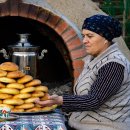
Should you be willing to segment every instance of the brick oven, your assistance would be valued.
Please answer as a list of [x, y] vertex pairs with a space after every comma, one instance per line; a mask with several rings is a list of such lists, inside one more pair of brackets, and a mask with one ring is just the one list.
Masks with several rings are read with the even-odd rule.
[[[40, 62], [39, 60], [39, 68], [38, 66], [39, 78], [44, 82], [60, 82], [69, 81], [74, 82], [77, 78], [82, 69], [83, 63], [81, 59], [86, 55], [81, 39], [75, 28], [66, 20], [62, 17], [55, 13], [41, 6], [38, 6], [34, 4], [21, 2], [23, 1], [21, 0], [6, 0], [0, 3], [0, 49], [4, 48], [8, 51], [7, 46], [11, 44], [11, 45], [16, 43], [19, 39], [19, 38], [16, 33], [27, 33], [31, 34], [29, 37], [29, 42], [30, 42], [34, 45], [39, 45], [41, 50], [40, 51], [47, 48], [48, 52]], [[0, 63], [5, 61], [5, 60], [1, 54], [0, 55]]]

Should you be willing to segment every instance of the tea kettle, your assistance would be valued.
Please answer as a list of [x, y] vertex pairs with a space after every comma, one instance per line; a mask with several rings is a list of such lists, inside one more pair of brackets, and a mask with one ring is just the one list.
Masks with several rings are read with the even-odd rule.
[[37, 73], [38, 64], [38, 60], [43, 59], [44, 55], [44, 53], [47, 53], [47, 51], [48, 50], [44, 49], [41, 51], [41, 55], [38, 54], [38, 51], [40, 46], [35, 46], [29, 43], [28, 40], [28, 36], [31, 34], [18, 34], [20, 37], [20, 41], [15, 45], [9, 45], [8, 48], [9, 50], [9, 54], [7, 54], [7, 52], [4, 48], [0, 50], [0, 53], [3, 53], [3, 57], [6, 59], [9, 59], [10, 58], [12, 62], [16, 63], [19, 67], [20, 70], [26, 74], [28, 74], [34, 77], [35, 78], [37, 78], [38, 72]]

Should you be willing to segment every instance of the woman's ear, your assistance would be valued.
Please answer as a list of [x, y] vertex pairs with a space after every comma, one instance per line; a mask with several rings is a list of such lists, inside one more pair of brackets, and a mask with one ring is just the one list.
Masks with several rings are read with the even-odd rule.
[[109, 41], [105, 39], [104, 42], [104, 44], [107, 44], [108, 42]]

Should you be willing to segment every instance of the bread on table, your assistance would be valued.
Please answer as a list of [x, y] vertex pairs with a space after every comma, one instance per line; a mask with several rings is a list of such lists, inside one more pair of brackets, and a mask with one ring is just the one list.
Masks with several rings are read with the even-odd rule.
[[22, 93], [18, 94], [12, 97], [15, 99], [18, 99], [16, 98], [21, 99], [27, 99], [31, 97], [31, 94], [29, 93]]
[[6, 88], [12, 88], [19, 89], [19, 90], [24, 88], [26, 87], [22, 84], [18, 83], [10, 83], [6, 85]]
[[0, 82], [5, 83], [15, 83], [16, 81], [17, 80], [5, 77], [0, 77]]
[[35, 79], [25, 84], [25, 87], [27, 87], [39, 85], [41, 84], [41, 81], [39, 79]]
[[5, 88], [7, 86], [5, 84], [0, 82], [0, 88]]
[[24, 76], [26, 74], [21, 71], [17, 70], [18, 71], [12, 71], [7, 73], [7, 77], [10, 78], [20, 78]]
[[0, 101], [2, 99], [6, 99], [14, 97], [10, 94], [4, 93], [0, 93]]
[[26, 75], [24, 76], [23, 77], [18, 79], [17, 82], [23, 84], [24, 84], [34, 79], [33, 78], [31, 75]]
[[48, 88], [49, 87], [45, 86], [39, 85], [41, 86], [36, 86], [35, 89], [35, 91], [41, 91], [47, 93], [48, 93]]
[[0, 70], [0, 77], [3, 77], [7, 75], [7, 71], [3, 70]]
[[14, 64], [16, 63], [10, 62], [5, 62], [1, 64], [0, 65], [0, 70], [11, 71], [17, 71], [19, 69], [18, 65]]
[[53, 105], [49, 107], [44, 107], [38, 104], [35, 104], [35, 100], [38, 99], [44, 101], [49, 99], [48, 95], [48, 91], [49, 91], [47, 86], [42, 85], [42, 82], [38, 79], [32, 79], [34, 78], [30, 75], [27, 75], [20, 71], [18, 66], [15, 63], [11, 62], [5, 62], [1, 64], [0, 65], [0, 107], [7, 107], [11, 109], [11, 112], [19, 113], [20, 112], [30, 112], [49, 111], [53, 109], [54, 109], [54, 105]]
[[24, 104], [24, 100], [20, 99], [4, 99], [3, 102], [3, 104], [14, 105], [20, 105]]
[[0, 94], [3, 93], [15, 95], [20, 93], [21, 92], [17, 89], [11, 88], [1, 88], [0, 90]]

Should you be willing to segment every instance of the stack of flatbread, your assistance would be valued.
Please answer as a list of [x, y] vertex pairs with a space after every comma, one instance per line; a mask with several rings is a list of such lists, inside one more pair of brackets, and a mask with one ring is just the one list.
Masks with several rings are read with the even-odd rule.
[[49, 111], [56, 108], [58, 106], [54, 105], [49, 107], [43, 107], [34, 103], [35, 100], [39, 98], [41, 100], [47, 100], [48, 98], [48, 87], [42, 85], [40, 80], [38, 79], [34, 79], [31, 75], [27, 75], [21, 71], [20, 71], [18, 66], [15, 63], [11, 62], [5, 62], [1, 64], [0, 65], [0, 107], [9, 107], [11, 110], [11, 112], [34, 112], [45, 111]]

